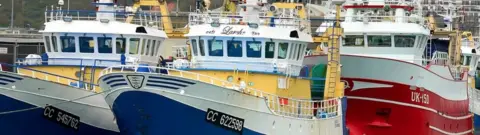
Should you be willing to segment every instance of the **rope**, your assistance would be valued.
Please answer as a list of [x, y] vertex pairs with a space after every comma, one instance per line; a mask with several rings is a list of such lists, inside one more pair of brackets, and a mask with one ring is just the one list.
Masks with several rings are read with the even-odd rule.
[[[11, 111], [0, 112], [0, 115], [10, 114], [19, 112], [23, 112], [37, 109], [43, 108], [46, 106], [35, 106], [37, 107], [32, 107], [24, 109], [20, 109]], [[82, 97], [77, 98], [73, 99], [60, 102], [53, 104], [52, 104], [49, 106], [57, 105], [65, 103], [73, 102], [79, 100], [90, 97], [100, 94], [102, 94], [106, 91], [101, 91], [103, 92], [96, 93]], [[0, 88], [1, 89], [7, 89], [9, 91], [17, 91], [19, 90], [15, 90], [8, 88]]]

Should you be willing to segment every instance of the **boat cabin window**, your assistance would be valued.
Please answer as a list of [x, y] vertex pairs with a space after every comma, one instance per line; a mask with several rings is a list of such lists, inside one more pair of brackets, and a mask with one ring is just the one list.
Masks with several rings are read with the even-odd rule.
[[223, 40], [208, 40], [208, 44], [209, 56], [223, 56]]
[[158, 56], [159, 54], [160, 49], [159, 51], [161, 43], [161, 41], [160, 40], [158, 41], [157, 42], [157, 43], [155, 51], [155, 56]]
[[286, 59], [287, 54], [288, 50], [288, 43], [279, 43], [278, 48], [279, 46], [278, 53], [278, 57], [276, 58], [281, 59]]
[[460, 59], [461, 65], [468, 66], [469, 65], [471, 60], [471, 56], [469, 56], [461, 55], [461, 61]]
[[150, 56], [154, 56], [156, 44], [156, 40], [153, 40], [150, 48], [151, 49], [150, 52]]
[[199, 41], [199, 48], [200, 54], [201, 56], [205, 56], [205, 51], [204, 40], [202, 39], [200, 40]]
[[368, 45], [370, 47], [391, 47], [392, 42], [391, 41], [391, 36], [389, 35], [374, 35], [376, 36], [369, 35], [368, 37], [367, 35]]
[[58, 52], [57, 39], [57, 37], [56, 36], [52, 36], [51, 38], [52, 40], [52, 44], [53, 50], [51, 51], [55, 52]]
[[143, 54], [142, 52], [143, 55], [148, 56], [149, 54], [149, 52], [151, 44], [151, 40], [149, 39], [148, 38], [146, 46], [144, 47], [145, 49]]
[[236, 41], [230, 40], [232, 41], [227, 41], [227, 51], [228, 49], [227, 53], [229, 57], [242, 57], [243, 51], [242, 46], [243, 48], [242, 43], [242, 41]]
[[143, 39], [141, 44], [143, 45], [141, 47], [140, 45], [140, 50], [139, 54], [142, 55], [144, 54], [144, 50], [147, 44], [147, 39]]
[[414, 47], [415, 41], [415, 37], [417, 36], [407, 35], [396, 35], [394, 36], [395, 44], [394, 42], [395, 47]]
[[191, 41], [192, 51], [194, 56], [198, 56], [197, 48], [197, 44], [196, 39], [192, 39]]
[[294, 59], [295, 54], [297, 46], [297, 44], [293, 43], [291, 44], [290, 45], [290, 49], [289, 52], [288, 50], [289, 54], [288, 56], [290, 60]]
[[94, 42], [94, 38], [92, 37], [79, 37], [79, 42], [80, 52], [83, 53], [94, 53], [94, 49], [95, 45]]
[[124, 54], [126, 50], [126, 39], [124, 38], [116, 38], [116, 54]]
[[45, 43], [46, 52], [50, 52], [50, 40], [49, 36], [46, 36], [44, 37]]
[[61, 36], [60, 38], [62, 42], [62, 52], [75, 52], [75, 37], [71, 36]]
[[344, 42], [344, 46], [360, 47], [363, 47], [364, 45], [364, 35], [346, 35], [345, 38]]
[[275, 50], [275, 42], [266, 42], [265, 51], [265, 58], [274, 58]]
[[129, 50], [129, 54], [138, 54], [138, 50], [140, 43], [140, 39], [138, 38], [130, 38]]
[[300, 55], [304, 53], [302, 52], [306, 49], [304, 49], [304, 45], [300, 44], [299, 43], [298, 48], [299, 48], [297, 54], [296, 60], [300, 60], [301, 57], [303, 57], [303, 55]]
[[258, 41], [249, 41], [245, 42], [247, 43], [247, 57], [257, 58], [261, 58], [262, 50], [262, 42]]
[[97, 38], [98, 42], [98, 49], [99, 53], [112, 53], [112, 38], [110, 37], [99, 37]]

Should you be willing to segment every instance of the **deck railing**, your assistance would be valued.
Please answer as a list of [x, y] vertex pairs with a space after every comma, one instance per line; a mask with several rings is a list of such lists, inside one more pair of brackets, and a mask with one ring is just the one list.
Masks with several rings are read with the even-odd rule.
[[[268, 107], [274, 114], [299, 118], [310, 119], [318, 118], [321, 119], [325, 119], [342, 115], [341, 110], [341, 99], [316, 100], [312, 100], [298, 99], [286, 97], [282, 97], [277, 95], [268, 93], [251, 87], [243, 86], [217, 78], [205, 75], [187, 71], [161, 67], [142, 66], [124, 65], [120, 66], [115, 66], [109, 67], [101, 71], [100, 76], [112, 73], [130, 72], [141, 73], [145, 73], [144, 71], [139, 71], [140, 68], [147, 69], [149, 70], [146, 73], [152, 74], [158, 74], [177, 77], [189, 79], [197, 81], [214, 85], [225, 88], [261, 98], [264, 98], [266, 103]], [[124, 70], [126, 69], [135, 69], [133, 70]], [[116, 70], [112, 70], [115, 68]]]
[[425, 23], [425, 19], [421, 17], [415, 16], [393, 16], [395, 15], [387, 16], [379, 16], [361, 15], [355, 15], [353, 16], [344, 16], [347, 23], [348, 22], [350, 21], [355, 22], [366, 22], [364, 23], [373, 22], [385, 22], [408, 23], [413, 23], [421, 25], [426, 27]]
[[[78, 88], [87, 90], [91, 90], [95, 91], [98, 86], [97, 84], [94, 84], [82, 81], [72, 78], [56, 74], [29, 68], [20, 66], [17, 66], [5, 63], [0, 63], [0, 71], [3, 71], [4, 66], [5, 67], [9, 67], [16, 68], [17, 72], [12, 72], [12, 73], [30, 77], [32, 78], [41, 79], [52, 82], [55, 82], [61, 84], [67, 85]], [[26, 75], [19, 72], [18, 72], [20, 69], [24, 70], [26, 72], [31, 72], [31, 74], [30, 75]], [[9, 71], [5, 71], [3, 72], [7, 72]], [[74, 85], [71, 84], [73, 83]]]
[[46, 10], [45, 13], [45, 22], [68, 19], [71, 20], [88, 20], [92, 21], [97, 19], [97, 13], [110, 14], [112, 15], [115, 21], [123, 22], [127, 22], [126, 21], [128, 17], [133, 17], [130, 23], [149, 27], [155, 27], [159, 29], [163, 29], [161, 19], [162, 16], [158, 13], [145, 13], [141, 12], [135, 13], [128, 12], [108, 11], [101, 11], [79, 10]]
[[261, 13], [253, 15], [249, 15], [229, 14], [217, 12], [211, 12], [207, 13], [193, 13], [189, 14], [189, 25], [192, 26], [206, 24], [212, 24], [216, 23], [220, 25], [243, 25], [254, 24], [259, 26], [263, 26], [283, 28], [291, 28], [298, 29], [303, 32], [310, 34], [310, 21], [306, 19], [302, 19], [297, 17], [276, 17], [268, 16], [267, 17], [265, 13]]
[[185, 61], [179, 62], [181, 61], [174, 61], [176, 62], [171, 62], [167, 63], [166, 67], [170, 68], [181, 69], [206, 69], [229, 70], [235, 70], [252, 71], [261, 72], [276, 73], [288, 75], [298, 76], [300, 72], [303, 67], [302, 65], [296, 65], [292, 64], [284, 63], [257, 62], [253, 64], [250, 63], [252, 62], [247, 63], [244, 61], [222, 61], [224, 62], [218, 61], [201, 61], [193, 62]]

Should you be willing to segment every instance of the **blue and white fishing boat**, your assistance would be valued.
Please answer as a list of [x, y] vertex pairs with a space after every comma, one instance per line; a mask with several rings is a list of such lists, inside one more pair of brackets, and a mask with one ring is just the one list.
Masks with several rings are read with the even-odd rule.
[[[282, 3], [267, 4], [266, 0], [245, 0], [237, 5], [237, 10], [230, 9], [233, 13], [221, 13], [208, 11], [189, 14], [189, 33], [186, 35], [189, 39], [192, 60], [175, 60], [169, 68], [124, 65], [110, 67], [103, 70], [99, 82], [100, 87], [105, 91], [105, 98], [117, 118], [117, 122], [122, 134], [217, 134], [221, 135], [234, 134], [266, 134], [285, 135], [289, 134], [302, 135], [312, 134], [319, 135], [341, 135], [344, 131], [342, 117], [342, 100], [335, 98], [323, 100], [311, 100], [310, 80], [300, 74], [307, 45], [313, 41], [310, 32], [309, 21], [305, 18], [298, 17], [306, 14], [303, 4], [290, 2]], [[125, 80], [127, 85], [117, 87], [110, 83], [116, 80]], [[134, 67], [136, 71], [115, 71], [110, 69]]]
[[[4, 68], [10, 66], [17, 72], [4, 71], [0, 72], [0, 117], [0, 130], [2, 134], [15, 135], [31, 135], [35, 134], [64, 135], [82, 134], [99, 135], [119, 134], [119, 128], [115, 122], [115, 118], [109, 106], [105, 101], [97, 84], [100, 70], [108, 66], [121, 64], [136, 65], [156, 65], [158, 61], [157, 53], [161, 44], [167, 36], [160, 26], [158, 17], [147, 14], [128, 14], [117, 12], [115, 8], [116, 3], [111, 0], [97, 0], [93, 3], [98, 7], [97, 11], [61, 10], [64, 1], [60, 0], [59, 6], [45, 12], [45, 29], [41, 31], [44, 39], [46, 53], [40, 56], [32, 54], [21, 60], [15, 65], [1, 64]], [[114, 86], [127, 86], [126, 80], [117, 80], [108, 83]]]

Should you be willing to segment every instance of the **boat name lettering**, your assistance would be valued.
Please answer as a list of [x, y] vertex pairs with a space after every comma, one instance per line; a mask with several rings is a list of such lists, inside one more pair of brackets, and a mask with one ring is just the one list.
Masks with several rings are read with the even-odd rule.
[[67, 127], [75, 129], [77, 131], [78, 131], [80, 122], [80, 120], [79, 116], [77, 116], [68, 112], [62, 110], [52, 106], [47, 105], [44, 109], [43, 116], [48, 119], [54, 122], [58, 123]]
[[215, 34], [215, 30], [209, 30], [211, 31], [206, 31], [206, 34]]
[[252, 35], [255, 36], [261, 35], [260, 34], [260, 33], [255, 31], [252, 31]]
[[233, 27], [231, 26], [227, 26], [225, 27], [224, 27], [221, 33], [221, 34], [228, 35], [244, 35], [245, 33], [246, 32], [242, 29], [238, 30], [233, 30]]
[[206, 121], [207, 121], [216, 125], [218, 125], [227, 129], [229, 129], [237, 132], [242, 133], [243, 128], [244, 124], [244, 119], [243, 119], [226, 114], [209, 108], [207, 111], [206, 116]]
[[411, 92], [411, 101], [414, 102], [426, 104], [429, 104], [429, 95], [424, 93], [423, 94], [418, 92]]

